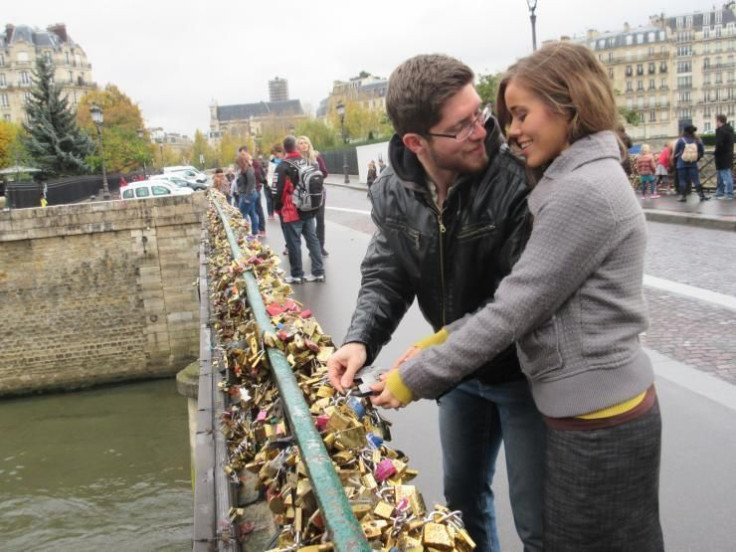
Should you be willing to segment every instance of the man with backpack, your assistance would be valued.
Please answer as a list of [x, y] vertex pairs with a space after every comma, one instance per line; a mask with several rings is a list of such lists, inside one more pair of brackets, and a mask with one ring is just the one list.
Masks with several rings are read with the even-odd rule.
[[679, 182], [679, 190], [682, 195], [678, 202], [686, 202], [691, 186], [694, 185], [702, 202], [711, 198], [704, 194], [699, 177], [698, 161], [704, 154], [704, 146], [696, 134], [697, 128], [691, 124], [684, 127], [682, 135], [678, 140], [676, 144], [674, 154]]
[[[286, 155], [281, 163], [275, 169], [276, 188], [274, 198], [274, 210], [280, 217], [287, 247], [290, 266], [290, 276], [285, 277], [285, 282], [291, 284], [300, 284], [304, 282], [325, 282], [325, 274], [321, 247], [316, 232], [315, 217], [323, 200], [323, 180], [321, 172], [305, 161], [297, 150], [295, 137], [287, 136], [283, 141], [283, 147]], [[303, 234], [311, 259], [311, 275], [305, 276], [302, 264], [301, 239]]]

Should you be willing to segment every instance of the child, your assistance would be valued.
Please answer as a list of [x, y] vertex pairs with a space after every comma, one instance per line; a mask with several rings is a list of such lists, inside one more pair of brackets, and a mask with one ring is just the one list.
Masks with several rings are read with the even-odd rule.
[[669, 195], [671, 193], [670, 182], [668, 177], [669, 173], [670, 161], [672, 155], [672, 151], [669, 144], [665, 144], [657, 160], [657, 165], [655, 170], [656, 180], [656, 188], [658, 191], [662, 191], [661, 185], [663, 178], [666, 184], [666, 188], [664, 192]]
[[647, 183], [649, 184], [651, 197], [653, 199], [661, 197], [656, 193], [654, 173], [656, 168], [655, 161], [648, 144], [642, 144], [640, 155], [637, 157], [636, 164], [639, 175], [642, 193], [642, 197], [646, 198]]
[[534, 221], [525, 251], [485, 307], [453, 323], [405, 353], [381, 383], [374, 384], [374, 404], [398, 409], [415, 398], [437, 398], [511, 343], [516, 343], [521, 365], [547, 426], [544, 550], [630, 550], [654, 552], [664, 551], [658, 497], [661, 438], [661, 422], [651, 362], [639, 343], [639, 334], [647, 328], [648, 318], [642, 287], [647, 228], [641, 208], [620, 164], [621, 152], [616, 135], [617, 109], [607, 72], [587, 47], [569, 42], [549, 43], [511, 67], [498, 86], [498, 122], [538, 179], [527, 200]]

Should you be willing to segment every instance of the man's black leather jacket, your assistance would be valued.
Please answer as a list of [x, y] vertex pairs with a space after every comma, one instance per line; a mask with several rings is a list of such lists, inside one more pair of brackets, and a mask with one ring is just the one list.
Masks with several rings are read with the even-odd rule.
[[[461, 175], [450, 189], [441, 214], [431, 197], [424, 171], [417, 157], [405, 147], [397, 134], [392, 138], [389, 148], [390, 166], [385, 169], [371, 187], [372, 217], [377, 228], [361, 266], [362, 282], [357, 304], [345, 341], [365, 343], [370, 364], [390, 338], [415, 297], [425, 318], [436, 331], [468, 313], [476, 310], [492, 298], [501, 280], [508, 274], [524, 248], [531, 229], [526, 200], [528, 189], [524, 165], [509, 151], [494, 119], [488, 119], [486, 145], [490, 161], [485, 171], [474, 175]], [[473, 374], [489, 384], [522, 378], [514, 345]]]

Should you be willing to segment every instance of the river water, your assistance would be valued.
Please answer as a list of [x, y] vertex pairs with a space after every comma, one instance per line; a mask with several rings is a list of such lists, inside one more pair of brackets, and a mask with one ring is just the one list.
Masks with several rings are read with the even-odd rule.
[[0, 401], [0, 552], [56, 551], [186, 551], [192, 548], [192, 491], [186, 399], [178, 394], [173, 379], [123, 385], [80, 392]]

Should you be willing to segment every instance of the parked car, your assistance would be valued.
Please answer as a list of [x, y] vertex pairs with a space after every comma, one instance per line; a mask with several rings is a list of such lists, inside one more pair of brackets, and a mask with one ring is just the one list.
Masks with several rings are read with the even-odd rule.
[[152, 180], [162, 180], [176, 185], [182, 187], [190, 188], [195, 191], [208, 189], [206, 184], [186, 179], [181, 176], [177, 173], [165, 173], [167, 174], [154, 175], [149, 178]]
[[200, 183], [207, 183], [207, 175], [192, 166], [170, 166], [168, 167], [164, 167], [163, 172], [165, 174], [173, 173], [186, 179]]
[[186, 187], [181, 187], [162, 180], [147, 180], [129, 183], [121, 192], [121, 199], [125, 200], [144, 199], [155, 197], [168, 197], [182, 195], [191, 195], [193, 190]]

